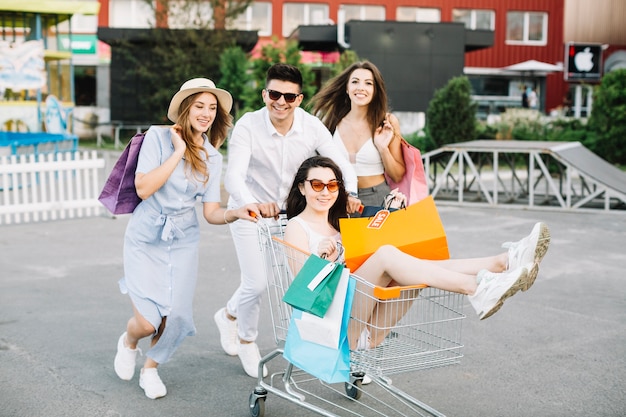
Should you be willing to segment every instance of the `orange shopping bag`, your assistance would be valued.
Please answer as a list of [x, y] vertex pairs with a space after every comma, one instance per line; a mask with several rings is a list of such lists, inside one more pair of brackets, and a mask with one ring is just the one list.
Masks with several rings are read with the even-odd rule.
[[358, 218], [340, 219], [341, 238], [345, 251], [346, 266], [353, 272], [382, 245], [391, 244], [407, 254], [423, 259], [439, 260], [449, 258], [449, 254], [446, 235], [432, 196], [428, 196], [422, 200], [403, 209], [391, 212], [384, 210], [379, 211], [375, 216], [367, 218]]

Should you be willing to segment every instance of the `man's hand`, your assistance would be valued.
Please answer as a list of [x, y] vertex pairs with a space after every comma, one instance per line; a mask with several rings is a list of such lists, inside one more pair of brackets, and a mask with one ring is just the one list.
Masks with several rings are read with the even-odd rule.
[[273, 218], [277, 219], [280, 213], [280, 207], [274, 202], [270, 202], [268, 203], [259, 203], [257, 206], [259, 210], [262, 217], [267, 218]]
[[359, 212], [362, 205], [361, 200], [357, 198], [352, 196], [348, 196], [347, 206], [347, 210], [348, 214], [353, 214], [351, 213]]

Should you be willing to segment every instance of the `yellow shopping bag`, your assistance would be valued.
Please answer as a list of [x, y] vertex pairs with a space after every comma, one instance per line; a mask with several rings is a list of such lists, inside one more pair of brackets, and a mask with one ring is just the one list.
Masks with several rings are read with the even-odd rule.
[[449, 254], [446, 235], [432, 196], [428, 196], [422, 200], [403, 209], [391, 212], [384, 210], [379, 211], [375, 216], [367, 218], [358, 218], [340, 219], [341, 238], [345, 251], [346, 266], [352, 271], [356, 271], [380, 246], [387, 244], [393, 245], [402, 251], [418, 258], [434, 260], [449, 259]]

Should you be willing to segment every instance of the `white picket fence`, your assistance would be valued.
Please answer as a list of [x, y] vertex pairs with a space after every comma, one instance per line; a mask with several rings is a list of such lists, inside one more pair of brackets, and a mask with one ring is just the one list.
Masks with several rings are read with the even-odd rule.
[[83, 217], [103, 214], [103, 207], [97, 199], [102, 185], [99, 178], [105, 165], [105, 160], [97, 157], [97, 151], [84, 151], [43, 154], [0, 156], [0, 224], [22, 223]]

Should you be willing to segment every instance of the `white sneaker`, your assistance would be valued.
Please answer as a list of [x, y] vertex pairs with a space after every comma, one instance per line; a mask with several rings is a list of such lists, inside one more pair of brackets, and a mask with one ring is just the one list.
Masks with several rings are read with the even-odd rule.
[[[258, 378], [258, 373], [259, 363], [261, 359], [259, 349], [256, 343], [239, 343], [239, 339], [237, 342], [238, 346], [238, 354], [242, 364], [245, 372], [251, 377]], [[264, 364], [263, 369], [263, 377], [267, 377], [268, 371]]]
[[223, 349], [229, 356], [236, 356], [238, 353], [238, 345], [237, 347], [238, 336], [237, 321], [228, 319], [226, 316], [226, 308], [222, 308], [215, 313], [214, 318], [216, 324], [220, 333], [220, 342]]
[[127, 348], [125, 342], [127, 333], [125, 331], [118, 340], [117, 351], [114, 361], [114, 369], [119, 378], [123, 380], [131, 380], [134, 374], [136, 365], [136, 357], [137, 353], [141, 354], [141, 350], [139, 348], [133, 349]]
[[157, 368], [142, 368], [141, 370], [139, 383], [140, 387], [144, 390], [146, 396], [151, 399], [155, 399], [163, 397], [166, 395], [167, 391], [165, 386], [161, 380], [158, 374]]
[[357, 350], [369, 350], [370, 348], [370, 333], [367, 327], [365, 327], [360, 335], [360, 336], [357, 342]]
[[470, 302], [481, 320], [485, 319], [489, 317], [500, 309], [504, 301], [519, 291], [526, 281], [528, 276], [528, 268], [522, 266], [514, 270], [510, 270], [500, 273], [493, 273], [486, 270], [481, 270], [476, 277], [479, 282], [477, 289], [474, 295], [468, 296]]
[[372, 381], [371, 377], [369, 377], [366, 373], [363, 377], [361, 384], [363, 385], [367, 385], [371, 383]]
[[526, 291], [533, 285], [538, 273], [538, 265], [546, 254], [550, 241], [550, 233], [548, 227], [545, 223], [538, 222], [534, 226], [530, 234], [517, 242], [506, 242], [501, 246], [508, 249], [509, 260], [508, 265], [508, 269], [513, 270], [521, 266], [533, 265], [529, 269], [528, 275], [522, 286], [522, 291]]

